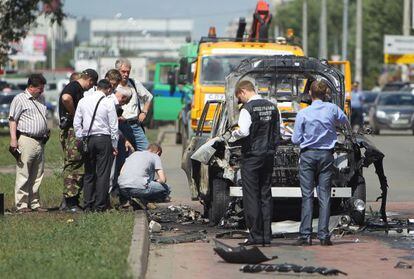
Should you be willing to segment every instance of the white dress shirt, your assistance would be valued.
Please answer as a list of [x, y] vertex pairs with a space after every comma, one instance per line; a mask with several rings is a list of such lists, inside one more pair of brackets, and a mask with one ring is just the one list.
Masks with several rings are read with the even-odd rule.
[[132, 94], [132, 96], [128, 104], [126, 104], [122, 106], [123, 112], [122, 116], [126, 119], [129, 120], [136, 120], [138, 116], [138, 112], [143, 108], [138, 108], [139, 104], [143, 105], [143, 104], [151, 101], [153, 97], [151, 93], [143, 86], [141, 82], [137, 81], [135, 81], [135, 85], [137, 89], [136, 93], [135, 90], [133, 86], [129, 80], [127, 86], [123, 86], [119, 83], [118, 88], [121, 88], [125, 90], [129, 90]]
[[95, 108], [97, 103], [101, 97], [105, 97], [99, 104], [93, 124], [91, 130], [90, 135], [102, 134], [111, 136], [112, 146], [116, 149], [118, 140], [118, 120], [115, 108], [114, 102], [111, 98], [107, 98], [105, 94], [100, 91], [96, 91], [95, 93], [81, 99], [78, 104], [75, 114], [73, 125], [75, 130], [75, 134], [77, 138], [83, 138], [87, 135]]
[[[232, 133], [232, 137], [231, 141], [235, 141], [242, 138], [247, 137], [250, 133], [250, 127], [252, 123], [250, 114], [246, 109], [242, 108], [239, 115], [238, 123], [239, 129], [233, 131]], [[247, 103], [253, 100], [255, 100], [262, 99], [260, 95], [256, 94], [251, 97], [247, 102]]]

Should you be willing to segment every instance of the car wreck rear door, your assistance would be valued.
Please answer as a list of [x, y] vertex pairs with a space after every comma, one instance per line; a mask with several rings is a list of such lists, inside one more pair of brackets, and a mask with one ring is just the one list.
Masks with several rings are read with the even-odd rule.
[[[206, 130], [214, 131], [213, 123], [217, 124], [216, 123], [215, 119], [217, 119], [223, 107], [224, 101], [220, 100], [212, 100], [206, 102], [200, 119], [198, 123], [197, 129], [195, 135], [191, 139], [189, 144], [184, 152], [182, 159], [182, 168], [185, 172], [187, 176], [188, 182], [190, 188], [192, 199], [195, 200], [199, 197], [199, 190], [201, 179], [200, 171], [202, 167], [208, 167], [206, 166], [202, 166], [201, 163], [191, 159], [191, 157], [198, 148], [208, 141], [211, 137], [211, 133], [202, 132]], [[206, 121], [209, 110], [214, 110], [214, 117], [212, 121]]]

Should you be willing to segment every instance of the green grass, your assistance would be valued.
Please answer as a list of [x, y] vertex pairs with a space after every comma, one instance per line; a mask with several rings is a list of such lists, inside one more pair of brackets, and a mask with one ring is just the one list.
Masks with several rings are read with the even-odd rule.
[[131, 237], [134, 217], [132, 213], [109, 212], [101, 214], [53, 214], [55, 213], [14, 215], [0, 218], [0, 265], [1, 278], [124, 278], [128, 269], [127, 259]]

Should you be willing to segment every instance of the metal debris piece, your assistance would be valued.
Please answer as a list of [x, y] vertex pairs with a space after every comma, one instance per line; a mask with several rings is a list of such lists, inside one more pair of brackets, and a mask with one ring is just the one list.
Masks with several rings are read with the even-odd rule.
[[242, 204], [242, 200], [241, 198], [237, 198], [237, 199], [232, 200], [228, 205], [227, 209], [223, 217], [220, 221], [218, 225], [218, 228], [227, 229], [238, 229], [245, 228], [244, 215], [243, 206], [242, 208], [241, 202]]
[[167, 208], [161, 208], [151, 211], [149, 215], [149, 219], [155, 221], [159, 223], [179, 223], [184, 225], [197, 223], [202, 224], [206, 223], [206, 220], [202, 217], [201, 213], [185, 205], [176, 206], [172, 205]]
[[329, 269], [325, 267], [319, 267], [307, 266], [303, 267], [299, 265], [286, 263], [284, 264], [251, 264], [245, 265], [240, 268], [240, 271], [247, 273], [256, 273], [264, 271], [267, 272], [288, 272], [292, 271], [296, 273], [311, 273], [309, 274], [318, 273], [326, 276], [331, 275], [336, 275], [341, 274], [346, 275], [348, 274], [337, 269]]
[[149, 224], [149, 231], [152, 233], [156, 233], [161, 231], [161, 225], [157, 222], [153, 220], [151, 220]]
[[269, 258], [261, 252], [261, 250], [257, 247], [249, 247], [249, 248], [242, 246], [234, 247], [226, 244], [215, 239], [214, 240], [216, 247], [212, 249], [224, 260], [229, 263], [243, 263], [256, 264], [277, 258], [277, 256], [273, 256], [272, 258]]
[[246, 231], [238, 230], [234, 230], [236, 231], [229, 231], [221, 233], [216, 234], [216, 236], [215, 237], [219, 239], [246, 239], [249, 235], [250, 234]]
[[395, 267], [394, 265], [394, 268], [405, 269], [412, 269], [412, 265], [409, 264], [405, 262], [401, 261], [397, 263]]
[[152, 235], [151, 238], [151, 243], [158, 244], [173, 244], [186, 243], [200, 241], [208, 242], [207, 238], [207, 234], [206, 231], [195, 231], [191, 232], [187, 232], [183, 234], [172, 236], [156, 236]]

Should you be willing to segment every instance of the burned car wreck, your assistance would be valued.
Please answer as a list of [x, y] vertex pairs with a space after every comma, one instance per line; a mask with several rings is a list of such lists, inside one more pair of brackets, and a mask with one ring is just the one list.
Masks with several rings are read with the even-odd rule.
[[[299, 148], [291, 143], [290, 139], [294, 124], [296, 113], [310, 104], [309, 92], [310, 82], [316, 79], [325, 81], [331, 90], [325, 101], [334, 103], [344, 110], [346, 101], [344, 85], [344, 77], [340, 70], [325, 61], [313, 58], [290, 56], [274, 56], [272, 57], [255, 57], [244, 60], [226, 79], [226, 101], [210, 101], [206, 102], [197, 130], [183, 154], [182, 166], [187, 176], [193, 200], [199, 200], [204, 206], [205, 214], [213, 224], [218, 224], [224, 215], [231, 200], [242, 197], [240, 169], [241, 146], [237, 142], [229, 142], [220, 136], [236, 126], [240, 109], [234, 94], [237, 83], [243, 80], [249, 80], [253, 82], [261, 96], [277, 104], [281, 115], [281, 135], [280, 143], [274, 157], [274, 165], [272, 179], [272, 195], [274, 199], [274, 220], [300, 220], [301, 194], [298, 173]], [[334, 149], [335, 167], [331, 193], [332, 200], [331, 209], [332, 213], [348, 214], [354, 224], [363, 224], [365, 216], [366, 186], [363, 174], [363, 168], [373, 164], [380, 180], [382, 204], [380, 212], [386, 222], [385, 210], [387, 191], [388, 187], [382, 164], [384, 154], [380, 151], [361, 133], [354, 133], [346, 127], [337, 127], [338, 141]], [[214, 116], [213, 121], [206, 121], [206, 115]], [[207, 128], [212, 130], [209, 134], [203, 133]], [[317, 216], [316, 209], [313, 216]]]

